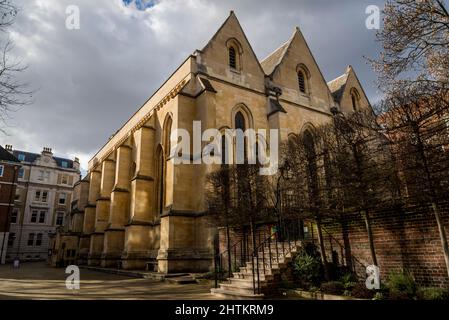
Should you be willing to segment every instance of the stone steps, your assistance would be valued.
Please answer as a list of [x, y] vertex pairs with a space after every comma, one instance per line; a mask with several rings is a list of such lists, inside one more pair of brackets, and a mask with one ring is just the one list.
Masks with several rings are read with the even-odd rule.
[[[229, 278], [224, 282], [219, 284], [219, 288], [211, 289], [211, 293], [223, 299], [264, 299], [265, 293], [269, 295], [275, 292], [277, 288], [277, 281], [279, 281], [279, 274], [288, 267], [290, 261], [294, 258], [295, 254], [299, 250], [301, 246], [293, 243], [284, 243], [284, 247], [281, 243], [275, 244], [271, 243], [270, 247], [266, 246], [260, 248], [259, 254], [257, 258], [254, 257], [242, 267], [240, 267], [238, 272], [233, 272], [233, 277]], [[260, 285], [259, 290], [262, 294], [254, 294], [254, 280], [257, 284], [257, 278]], [[255, 275], [253, 277], [253, 263]], [[257, 270], [257, 261], [259, 265]], [[271, 257], [271, 266], [270, 264]]]

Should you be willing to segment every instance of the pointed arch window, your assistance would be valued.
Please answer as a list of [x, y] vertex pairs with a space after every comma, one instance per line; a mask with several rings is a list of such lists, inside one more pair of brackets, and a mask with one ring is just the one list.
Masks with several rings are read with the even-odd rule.
[[357, 90], [353, 88], [351, 91], [351, 97], [352, 107], [354, 111], [357, 111], [359, 109], [360, 105], [360, 97]]
[[156, 210], [158, 215], [162, 215], [163, 213], [164, 208], [165, 188], [165, 162], [163, 150], [160, 146], [159, 149], [157, 153], [156, 162], [156, 170], [157, 168], [156, 175], [157, 182], [156, 187]]
[[306, 78], [304, 72], [305, 71], [299, 70], [298, 73], [298, 83], [300, 92], [305, 93], [306, 93]]
[[[237, 162], [244, 161], [246, 164], [248, 157], [247, 158], [248, 154], [247, 151], [248, 145], [246, 137], [244, 135], [243, 140], [243, 146], [238, 144], [236, 142], [236, 150], [235, 148]], [[243, 135], [245, 131], [247, 126], [246, 125], [245, 117], [241, 111], [238, 111], [235, 115], [234, 122], [235, 120], [235, 129], [237, 130], [241, 130]], [[241, 149], [239, 148], [243, 147], [243, 153]]]
[[230, 68], [235, 69], [237, 69], [237, 63], [236, 50], [232, 45], [229, 49], [229, 64]]
[[242, 129], [240, 130], [245, 131], [246, 130], [245, 119], [242, 113], [240, 111], [236, 113], [235, 118], [235, 129]]
[[241, 57], [243, 53], [242, 47], [240, 43], [237, 39], [233, 38], [231, 38], [226, 41], [227, 54], [228, 60], [228, 65], [231, 71], [237, 72], [237, 73], [241, 71]]
[[165, 156], [168, 158], [170, 156], [171, 148], [171, 140], [172, 122], [172, 118], [169, 116], [168, 116], [165, 122], [163, 136], [163, 145], [165, 152]]

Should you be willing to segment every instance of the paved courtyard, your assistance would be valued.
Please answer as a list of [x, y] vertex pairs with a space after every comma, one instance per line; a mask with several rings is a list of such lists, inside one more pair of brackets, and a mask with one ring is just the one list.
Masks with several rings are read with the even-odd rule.
[[13, 269], [11, 265], [0, 265], [0, 299], [130, 299], [157, 300], [162, 299], [166, 300], [191, 299], [209, 300], [214, 298], [210, 293], [210, 287], [209, 283], [201, 284], [175, 284], [140, 278], [132, 278], [90, 270], [80, 269], [80, 290], [67, 290], [65, 282], [68, 275], [63, 268], [52, 268], [43, 263], [23, 263], [19, 269]]

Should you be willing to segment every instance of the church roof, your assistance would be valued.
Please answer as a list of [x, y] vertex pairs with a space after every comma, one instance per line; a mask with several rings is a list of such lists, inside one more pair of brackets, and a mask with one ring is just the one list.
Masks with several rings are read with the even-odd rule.
[[340, 102], [341, 99], [343, 95], [351, 68], [349, 65], [345, 73], [345, 74], [342, 75], [333, 80], [328, 82], [327, 84], [331, 92], [335, 102]]
[[276, 67], [280, 64], [290, 44], [291, 40], [291, 39], [285, 43], [277, 49], [264, 59], [261, 61], [261, 65], [266, 75], [271, 75], [274, 71]]

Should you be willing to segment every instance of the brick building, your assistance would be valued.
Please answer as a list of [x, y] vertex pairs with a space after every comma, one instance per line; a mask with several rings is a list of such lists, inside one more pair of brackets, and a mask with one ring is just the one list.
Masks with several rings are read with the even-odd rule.
[[14, 205], [14, 199], [17, 185], [17, 181], [20, 163], [16, 157], [15, 157], [2, 147], [0, 145], [0, 264], [5, 264], [6, 253], [8, 245], [10, 226], [10, 218]]

